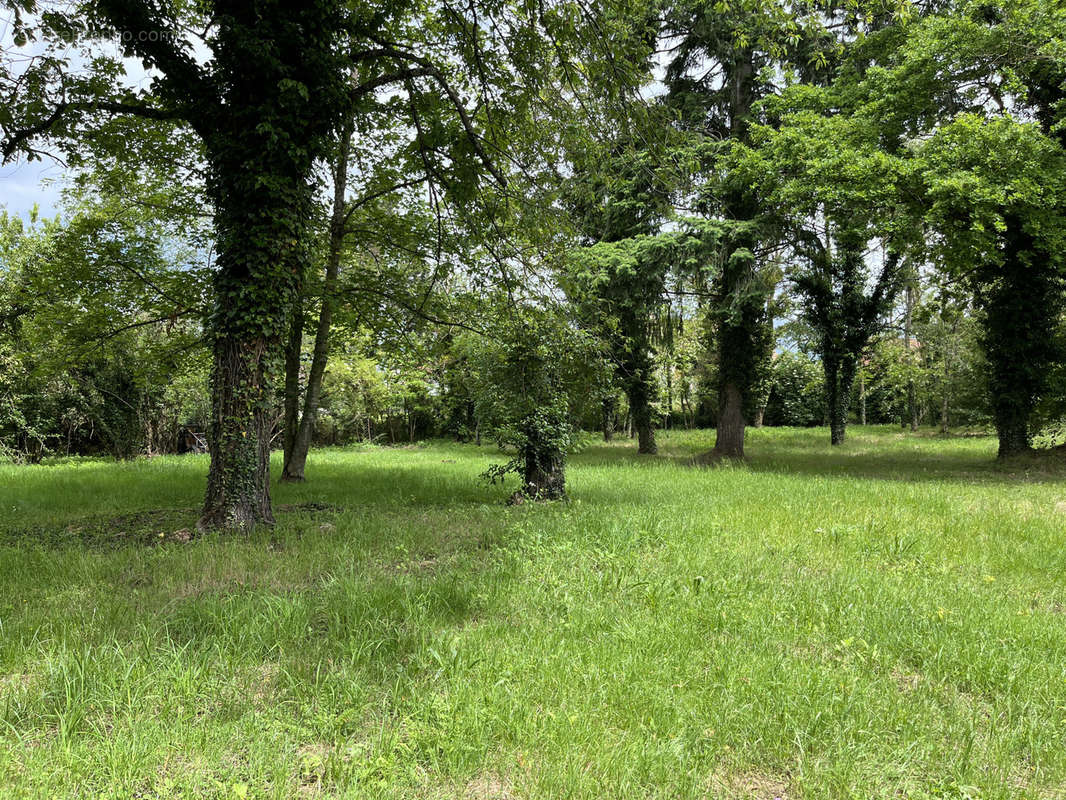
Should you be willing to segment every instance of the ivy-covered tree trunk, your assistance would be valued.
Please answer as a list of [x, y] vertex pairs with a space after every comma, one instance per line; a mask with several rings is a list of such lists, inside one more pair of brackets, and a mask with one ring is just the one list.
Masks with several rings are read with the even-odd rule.
[[312, 199], [310, 187], [304, 175], [277, 170], [270, 181], [256, 186], [253, 175], [266, 173], [266, 164], [258, 172], [239, 175], [236, 180], [218, 180], [213, 186], [216, 196], [216, 228], [220, 253], [215, 280], [217, 305], [209, 327], [213, 335], [212, 414], [208, 439], [211, 461], [200, 528], [246, 530], [258, 523], [273, 523], [269, 486], [269, 466], [275, 398], [274, 379], [281, 362], [294, 300], [305, 271], [307, 231]]
[[1003, 262], [978, 291], [978, 301], [985, 312], [983, 342], [990, 367], [989, 386], [999, 444], [998, 457], [1005, 458], [1025, 452], [1031, 448], [1029, 422], [1038, 399], [1046, 389], [1050, 367], [1056, 357], [1056, 344], [1048, 332], [1054, 330], [1061, 307], [1063, 292], [1062, 281], [1055, 270], [1048, 268], [1049, 254], [1039, 251], [1033, 237], [1016, 217], [1008, 215], [1004, 239]]
[[223, 334], [215, 339], [212, 375], [212, 416], [208, 438], [211, 461], [204, 507], [199, 523], [201, 529], [228, 529], [247, 530], [257, 523], [273, 523], [269, 486], [269, 460], [273, 401], [267, 359], [271, 350], [270, 343], [263, 337], [245, 339]]
[[565, 482], [564, 455], [557, 449], [546, 447], [528, 447], [526, 451], [524, 469], [524, 495], [537, 500], [555, 500], [565, 498]]
[[[738, 237], [734, 243], [721, 275], [721, 307], [718, 312], [716, 347], [719, 357], [719, 407], [715, 446], [710, 456], [711, 460], [725, 458], [744, 459], [744, 439], [749, 414], [754, 404], [752, 395], [769, 360], [770, 344], [768, 336], [766, 293], [759, 289], [753, 248], [755, 244], [754, 234], [750, 231]], [[754, 209], [742, 201], [734, 206], [743, 209], [745, 218], [754, 217]]]
[[716, 432], [716, 438], [713, 455], [722, 458], [733, 458], [740, 459], [744, 457], [744, 445], [746, 422], [744, 411], [743, 391], [736, 382], [728, 381], [719, 390], [719, 409]]
[[823, 365], [826, 382], [827, 403], [832, 445], [840, 445], [845, 441], [850, 402], [856, 369], [856, 361], [849, 356], [839, 359], [832, 357], [823, 357]]

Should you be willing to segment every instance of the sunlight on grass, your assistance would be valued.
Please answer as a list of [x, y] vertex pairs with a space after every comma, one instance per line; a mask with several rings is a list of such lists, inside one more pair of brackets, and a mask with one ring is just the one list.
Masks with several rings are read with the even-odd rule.
[[506, 507], [510, 487], [486, 486], [477, 477], [496, 456], [492, 449], [437, 443], [415, 448], [330, 450], [312, 453], [306, 485], [274, 487], [280, 524], [250, 536], [181, 537], [194, 524], [207, 464], [203, 457], [173, 457], [122, 464], [80, 461], [49, 467], [0, 467], [0, 703], [0, 795], [5, 797], [762, 798], [1050, 798], [1066, 792], [1066, 492], [1058, 464], [995, 465], [992, 439], [916, 437], [892, 428], [863, 428], [831, 451], [825, 430], [752, 430], [747, 464], [700, 470], [687, 465], [691, 456], [712, 444], [713, 432], [663, 433], [660, 457], [637, 457], [630, 442], [588, 445], [568, 468], [570, 503]]

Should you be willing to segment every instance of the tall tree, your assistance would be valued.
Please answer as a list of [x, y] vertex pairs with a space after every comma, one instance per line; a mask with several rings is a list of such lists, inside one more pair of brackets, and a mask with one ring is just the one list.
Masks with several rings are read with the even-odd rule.
[[893, 46], [852, 77], [863, 107], [857, 112], [881, 125], [884, 138], [913, 158], [925, 184], [916, 199], [916, 219], [931, 229], [929, 252], [949, 277], [968, 288], [983, 321], [983, 343], [989, 366], [988, 385], [999, 438], [999, 456], [1006, 457], [1029, 449], [1031, 412], [1046, 389], [1050, 366], [1061, 357], [1048, 333], [1056, 325], [1063, 298], [1063, 261], [1059, 233], [1066, 228], [1062, 195], [1064, 143], [1062, 128], [1066, 74], [1066, 13], [1061, 5], [1028, 0], [1005, 0], [999, 3], [959, 0], [934, 6], [933, 12], [898, 26], [890, 36]]
[[653, 317], [662, 304], [669, 264], [659, 258], [651, 257], [639, 240], [656, 229], [665, 210], [665, 193], [654, 184], [655, 174], [639, 153], [623, 152], [610, 160], [610, 191], [604, 181], [593, 184], [588, 175], [581, 185], [587, 192], [578, 195], [577, 210], [585, 241], [594, 244], [582, 252], [575, 253], [563, 281], [584, 325], [604, 340], [629, 404], [629, 409], [638, 438], [638, 453], [655, 454], [656, 448], [652, 406], [657, 388], [654, 374], [652, 336]]
[[759, 202], [745, 182], [735, 180], [722, 163], [731, 143], [749, 143], [752, 124], [759, 120], [757, 104], [799, 73], [811, 81], [824, 80], [828, 74], [828, 56], [837, 48], [819, 10], [776, 0], [753, 0], [711, 8], [701, 2], [680, 1], [667, 4], [663, 34], [673, 44], [665, 78], [668, 104], [676, 110], [682, 129], [698, 135], [695, 208], [703, 215], [732, 222], [717, 277], [712, 350], [718, 353], [718, 428], [713, 457], [743, 458], [745, 428], [754, 411], [758, 386], [769, 367], [770, 347], [766, 300], [773, 287], [768, 285], [760, 256], [774, 236], [766, 231]]
[[[883, 319], [901, 288], [902, 251], [912, 237], [913, 222], [903, 197], [915, 181], [903, 159], [882, 150], [879, 130], [873, 122], [851, 115], [840, 95], [831, 90], [800, 85], [765, 103], [770, 123], [753, 126], [752, 145], [735, 145], [731, 158], [732, 170], [758, 197], [765, 216], [773, 219], [793, 261], [788, 273], [803, 303], [801, 314], [815, 334], [817, 352], [824, 368], [832, 445], [844, 442], [853, 386], [865, 348], [883, 325]], [[869, 263], [878, 251], [882, 261], [875, 271]]]

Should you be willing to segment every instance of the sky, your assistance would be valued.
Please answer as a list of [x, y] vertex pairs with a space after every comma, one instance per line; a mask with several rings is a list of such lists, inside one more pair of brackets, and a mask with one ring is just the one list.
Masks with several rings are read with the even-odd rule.
[[60, 182], [64, 174], [63, 168], [54, 162], [44, 161], [9, 163], [0, 168], [0, 204], [8, 213], [27, 219], [32, 209], [36, 204], [42, 217], [53, 217], [58, 213], [60, 200]]
[[[39, 206], [42, 216], [53, 216], [57, 213], [59, 202], [59, 180], [63, 175], [63, 168], [53, 161], [37, 161], [30, 163], [21, 161], [8, 163], [0, 166], [0, 205], [10, 213], [26, 218], [35, 204]], [[7, 52], [12, 48], [11, 31], [12, 12], [6, 8], [0, 15], [0, 48]]]
[[[53, 217], [60, 211], [62, 182], [65, 175], [65, 169], [61, 164], [46, 157], [39, 161], [28, 162], [21, 160], [0, 165], [0, 208], [26, 219], [35, 205], [39, 207], [39, 214], [44, 217]], [[15, 47], [12, 37], [13, 12], [5, 7], [0, 12], [0, 51], [6, 55], [15, 54], [19, 56], [32, 55], [36, 46]], [[126, 75], [123, 81], [134, 88], [144, 87], [151, 77], [138, 59], [124, 58]], [[86, 62], [72, 47], [67, 50], [72, 68], [77, 69]], [[105, 53], [118, 54], [118, 45], [103, 43], [97, 45], [97, 49]], [[201, 55], [205, 48], [193, 49], [197, 55]]]

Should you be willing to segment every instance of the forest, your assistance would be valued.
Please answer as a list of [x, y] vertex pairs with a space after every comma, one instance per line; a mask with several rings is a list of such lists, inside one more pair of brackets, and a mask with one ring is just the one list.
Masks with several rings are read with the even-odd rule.
[[[1066, 798], [1066, 491], [1066, 4], [1058, 0], [304, 0], [2, 0], [0, 33], [0, 795], [13, 797], [831, 798]], [[17, 182], [44, 164], [52, 177], [28, 193]]]

